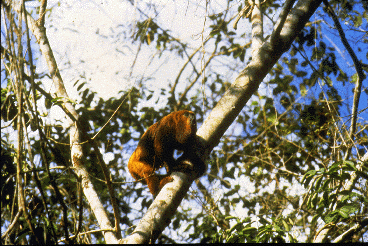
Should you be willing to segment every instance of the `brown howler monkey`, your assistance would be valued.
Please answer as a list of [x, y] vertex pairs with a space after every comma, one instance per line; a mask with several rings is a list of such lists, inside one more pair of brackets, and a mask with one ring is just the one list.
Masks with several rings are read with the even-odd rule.
[[[204, 173], [206, 168], [204, 162], [196, 154], [197, 143], [196, 132], [197, 128], [195, 116], [193, 112], [186, 110], [173, 112], [163, 118], [148, 128], [141, 138], [136, 149], [133, 153], [129, 160], [128, 167], [131, 174], [135, 179], [147, 184], [150, 191], [155, 198], [158, 193], [166, 183], [173, 181], [169, 174], [173, 171], [190, 171], [196, 175], [196, 179]], [[162, 166], [166, 166], [167, 175], [160, 175], [153, 173]], [[183, 155], [177, 160], [173, 159], [174, 149], [184, 151]]]

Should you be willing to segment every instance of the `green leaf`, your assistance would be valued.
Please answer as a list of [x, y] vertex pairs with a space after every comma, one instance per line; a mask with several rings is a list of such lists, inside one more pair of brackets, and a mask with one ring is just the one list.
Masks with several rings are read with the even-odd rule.
[[342, 168], [343, 170], [352, 171], [357, 171], [357, 168], [355, 167], [355, 163], [351, 161], [344, 161], [343, 164]]
[[306, 178], [304, 184], [305, 189], [307, 187], [308, 187], [310, 182], [313, 178], [313, 176], [310, 176]]
[[299, 85], [300, 89], [300, 92], [302, 96], [305, 96], [307, 93], [307, 89], [305, 85], [306, 84], [301, 84]]
[[339, 166], [341, 162], [336, 162], [332, 164], [329, 168], [327, 173], [330, 174], [334, 173], [335, 172], [341, 168]]
[[238, 221], [239, 221], [238, 217], [234, 216], [227, 216], [226, 215], [225, 220], [236, 219]]
[[352, 214], [358, 211], [359, 209], [359, 207], [357, 205], [353, 204], [349, 204], [345, 205], [341, 208], [339, 210], [341, 213], [346, 214], [347, 214], [347, 217], [346, 218], [350, 216]]
[[328, 86], [331, 86], [329, 87], [333, 86], [333, 82], [329, 76], [327, 76], [326, 75], [325, 80]]
[[349, 217], [349, 213], [348, 215], [344, 210], [337, 210], [339, 214], [340, 216], [341, 214], [341, 217], [345, 218], [345, 219]]
[[323, 218], [325, 219], [323, 219], [326, 224], [333, 222], [335, 222], [337, 218], [336, 212], [331, 212], [333, 213], [326, 214], [328, 215]]
[[311, 206], [312, 208], [316, 207], [317, 202], [319, 197], [318, 198], [318, 193], [315, 193], [312, 198], [311, 201]]
[[285, 222], [287, 221], [282, 220], [282, 222], [284, 226], [286, 231], [289, 231], [290, 230], [289, 225]]
[[290, 233], [288, 233], [288, 235], [290, 243], [296, 243], [297, 241], [295, 238], [294, 239]]
[[256, 116], [260, 110], [260, 107], [258, 106], [256, 108], [255, 106], [253, 112]]
[[326, 179], [322, 187], [322, 190], [325, 191], [328, 187], [328, 186], [331, 181], [331, 179]]
[[254, 227], [247, 227], [243, 229], [242, 232], [245, 232], [243, 233], [250, 231], [255, 231], [258, 229]]
[[85, 82], [81, 83], [77, 88], [77, 91], [80, 91], [82, 87], [87, 83]]
[[361, 26], [363, 21], [362, 20], [363, 16], [359, 14], [360, 15], [356, 15], [355, 18], [354, 22], [354, 26], [357, 27]]
[[322, 180], [323, 176], [321, 176], [318, 178], [317, 179], [315, 183], [315, 186], [314, 186], [316, 190], [316, 191], [320, 191], [319, 190]]
[[351, 177], [352, 176], [348, 173], [344, 172], [340, 175], [339, 175], [338, 179], [341, 180], [349, 180]]
[[313, 177], [317, 172], [316, 170], [310, 170], [306, 173], [305, 173], [301, 181], [302, 185], [304, 182], [304, 187], [306, 187], [310, 184], [309, 183]]
[[315, 170], [310, 170], [305, 174], [308, 175], [314, 176], [317, 172], [316, 170]]

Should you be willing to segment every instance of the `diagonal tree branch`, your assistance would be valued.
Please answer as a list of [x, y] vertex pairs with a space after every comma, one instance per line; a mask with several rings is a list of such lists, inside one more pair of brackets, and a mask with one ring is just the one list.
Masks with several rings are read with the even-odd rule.
[[275, 42], [279, 37], [281, 31], [284, 25], [288, 14], [290, 10], [295, 2], [295, 0], [287, 0], [284, 4], [284, 8], [283, 8], [279, 18], [276, 24], [276, 27], [273, 32], [271, 36], [271, 42]]
[[363, 229], [368, 225], [368, 217], [365, 217], [364, 219], [353, 226], [348, 230], [344, 233], [339, 236], [332, 241], [332, 243], [336, 243], [347, 242], [350, 238]]
[[266, 41], [261, 47], [251, 62], [240, 74], [231, 87], [227, 90], [222, 98], [211, 112], [197, 133], [198, 136], [201, 137], [206, 148], [205, 156], [208, 156], [210, 152], [219, 142], [221, 137], [237, 116], [249, 99], [258, 88], [263, 79], [268, 73], [283, 53], [289, 49], [293, 41], [305, 25], [311, 16], [320, 4], [322, 0], [311, 0], [307, 1], [299, 1], [291, 11], [288, 16], [282, 29], [278, 41], [274, 42]]
[[[204, 148], [199, 155], [204, 159], [207, 158], [214, 147], [219, 143], [220, 139], [227, 129], [232, 123], [252, 95], [258, 89], [259, 85], [283, 53], [289, 49], [291, 44], [313, 14], [323, 0], [300, 0], [290, 12], [285, 22], [284, 28], [281, 30], [278, 42], [274, 43], [268, 41], [263, 44], [256, 57], [252, 57], [252, 61], [241, 73], [212, 111], [197, 132], [197, 136], [200, 140]], [[170, 219], [176, 210], [191, 185], [192, 180], [190, 176], [183, 173], [173, 172], [172, 176], [175, 180], [165, 185], [149, 208], [147, 212], [131, 235], [125, 239], [120, 241], [127, 243], [147, 243], [155, 240], [165, 227], [170, 223]]]
[[[46, 29], [38, 24], [26, 11], [22, 12], [19, 4], [13, 2], [6, 4], [8, 8], [11, 4], [12, 8], [26, 18], [32, 32], [35, 36], [40, 47], [40, 49], [47, 63], [56, 91], [57, 96], [63, 101], [65, 111], [69, 117], [66, 118], [71, 125], [70, 132], [70, 138], [72, 162], [77, 174], [82, 177], [82, 185], [86, 196], [97, 219], [99, 224], [102, 229], [110, 229], [104, 235], [107, 243], [116, 243], [117, 239], [113, 231], [111, 224], [104, 208], [94, 188], [84, 164], [84, 157], [80, 143], [82, 131], [80, 131], [81, 127], [79, 123], [79, 116], [70, 101], [63, 82], [54, 56], [46, 35]], [[98, 158], [105, 175], [114, 210], [115, 218], [115, 228], [120, 238], [119, 220], [120, 216], [118, 210], [110, 179], [110, 175], [106, 174], [108, 171], [100, 155], [97, 155]], [[100, 153], [96, 144], [92, 142], [93, 146], [95, 149], [96, 153]]]

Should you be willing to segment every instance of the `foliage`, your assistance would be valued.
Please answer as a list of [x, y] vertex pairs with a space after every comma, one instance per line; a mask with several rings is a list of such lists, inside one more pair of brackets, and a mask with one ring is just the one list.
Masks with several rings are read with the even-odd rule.
[[[367, 162], [360, 161], [367, 152], [366, 146], [368, 142], [367, 85], [363, 83], [354, 138], [349, 135], [354, 89], [358, 76], [357, 72], [345, 64], [353, 64], [340, 51], [344, 49], [322, 4], [292, 45], [272, 69], [267, 78], [210, 155], [207, 174], [196, 182], [167, 229], [159, 239], [160, 243], [183, 242], [187, 243], [312, 242], [323, 225], [333, 227], [324, 241], [332, 241], [368, 215]], [[145, 130], [165, 115], [175, 110], [188, 109], [195, 111], [199, 127], [235, 78], [250, 61], [251, 36], [247, 28], [232, 29], [233, 16], [245, 7], [230, 0], [220, 12], [212, 2], [205, 9], [208, 38], [196, 43], [182, 41], [173, 30], [165, 26], [164, 20], [150, 11], [156, 12], [158, 6], [141, 2], [136, 7], [139, 13], [136, 25], [120, 24], [115, 28], [134, 35], [122, 35], [114, 33], [105, 36], [96, 32], [97, 37], [113, 46], [118, 36], [121, 43], [126, 43], [140, 55], [143, 49], [152, 53], [152, 58], [147, 66], [153, 67], [155, 59], [180, 61], [176, 76], [168, 85], [160, 86], [151, 76], [143, 72], [135, 77], [136, 83], [121, 90], [115, 96], [105, 99], [92, 89], [90, 82], [94, 76], [93, 72], [87, 75], [81, 71], [72, 78], [63, 78], [72, 83], [78, 95], [69, 101], [75, 106], [85, 131], [97, 141], [113, 180], [121, 215], [120, 222], [123, 237], [128, 236], [153, 200], [146, 186], [134, 183], [126, 167], [129, 158]], [[65, 117], [53, 118], [51, 113], [61, 108], [64, 98], [57, 97], [45, 86], [48, 82], [48, 71], [41, 71], [42, 63], [36, 63], [41, 57], [36, 42], [28, 47], [23, 36], [20, 43], [9, 37], [19, 35], [18, 14], [1, 3], [6, 14], [2, 27], [6, 27], [6, 35], [1, 48], [1, 118], [2, 122], [1, 147], [1, 219], [2, 231], [6, 230], [15, 219], [20, 206], [17, 194], [17, 173], [22, 174], [29, 224], [25, 215], [19, 216], [17, 225], [1, 241], [5, 243], [57, 243], [69, 236], [99, 228], [89, 203], [79, 192], [80, 182], [72, 167], [69, 140], [70, 126], [65, 124]], [[349, 42], [362, 64], [368, 63], [367, 35], [360, 31], [368, 28], [368, 9], [365, 1], [329, 1], [349, 38]], [[109, 193], [93, 146], [88, 142], [83, 145], [86, 167], [103, 204], [111, 219], [113, 218]], [[273, 24], [283, 5], [278, 1], [264, 1], [263, 13]], [[86, 233], [68, 241], [78, 243], [104, 243], [103, 233]], [[20, 141], [25, 148], [20, 154], [15, 135], [19, 133], [20, 118], [24, 123], [24, 136]], [[367, 226], [346, 241], [367, 241]], [[74, 69], [61, 65], [69, 62], [67, 54], [60, 60], [61, 74], [68, 74]], [[35, 65], [32, 70], [27, 52], [33, 53]], [[36, 17], [40, 7], [26, 7]], [[20, 84], [24, 87], [22, 101], [17, 95]], [[245, 17], [239, 20], [251, 27], [250, 18]], [[265, 35], [273, 28], [264, 22]], [[350, 147], [353, 153], [347, 159], [343, 158]], [[51, 7], [48, 18], [52, 19], [55, 6]], [[129, 85], [131, 75], [121, 78]], [[122, 102], [116, 116], [108, 120]], [[163, 73], [165, 68], [157, 65], [156, 70]], [[34, 86], [29, 71], [34, 71]], [[350, 190], [345, 187], [352, 181], [353, 185]], [[24, 111], [19, 118], [19, 107]], [[78, 216], [82, 210], [83, 220]]]

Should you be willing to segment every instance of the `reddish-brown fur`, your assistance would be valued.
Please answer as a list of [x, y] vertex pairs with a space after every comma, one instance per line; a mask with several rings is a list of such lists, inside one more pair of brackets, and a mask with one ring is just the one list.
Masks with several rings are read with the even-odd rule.
[[[195, 115], [192, 111], [185, 110], [174, 112], [164, 117], [158, 122], [148, 128], [139, 141], [137, 148], [129, 159], [128, 168], [132, 176], [137, 180], [141, 180], [147, 184], [150, 191], [153, 194], [154, 198], [165, 184], [172, 181], [172, 178], [169, 176], [171, 171], [175, 169], [179, 166], [183, 166], [174, 159], [173, 154], [175, 149], [184, 151], [183, 156], [193, 156], [194, 151], [196, 144], [196, 128], [197, 130]], [[153, 172], [164, 165], [166, 167], [167, 173], [166, 175], [158, 175]], [[196, 161], [200, 161], [203, 166], [205, 165], [199, 158], [195, 158]]]

